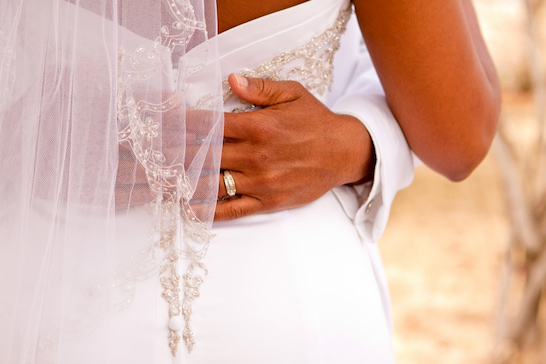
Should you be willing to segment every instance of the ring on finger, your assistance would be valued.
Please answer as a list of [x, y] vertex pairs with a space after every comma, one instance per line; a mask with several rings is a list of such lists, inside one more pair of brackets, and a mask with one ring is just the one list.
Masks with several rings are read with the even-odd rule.
[[236, 190], [235, 182], [231, 173], [228, 169], [223, 171], [223, 176], [224, 184], [226, 189], [227, 195], [219, 198], [220, 201], [226, 200], [231, 198], [235, 196], [237, 191]]

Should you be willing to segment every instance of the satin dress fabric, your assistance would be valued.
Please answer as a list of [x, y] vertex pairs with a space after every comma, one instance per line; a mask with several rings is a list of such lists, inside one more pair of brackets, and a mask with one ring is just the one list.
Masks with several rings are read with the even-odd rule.
[[[339, 195], [350, 196], [356, 204], [360, 197], [356, 190], [349, 187], [340, 187], [337, 192], [331, 191], [316, 201], [303, 207], [277, 212], [252, 216], [228, 222], [218, 222], [213, 225], [214, 236], [204, 261], [209, 271], [199, 297], [195, 302], [193, 323], [197, 343], [191, 354], [183, 353], [185, 363], [394, 363], [390, 333], [389, 308], [385, 298], [388, 294], [376, 245], [361, 238]], [[321, 0], [308, 2], [243, 24], [219, 35], [221, 66], [224, 80], [230, 73], [253, 68], [310, 41], [312, 37], [321, 34], [335, 22], [340, 12], [349, 6], [348, 1]], [[230, 111], [234, 106], [228, 102], [224, 111]], [[325, 102], [326, 95], [314, 94]], [[342, 70], [343, 63], [335, 65]]]

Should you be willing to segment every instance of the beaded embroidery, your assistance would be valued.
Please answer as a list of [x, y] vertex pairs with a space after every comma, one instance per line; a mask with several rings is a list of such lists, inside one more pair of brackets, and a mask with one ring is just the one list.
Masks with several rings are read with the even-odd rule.
[[[154, 220], [151, 236], [153, 246], [164, 253], [159, 268], [159, 278], [163, 291], [162, 296], [168, 304], [169, 326], [168, 343], [172, 355], [176, 357], [179, 341], [183, 339], [187, 348], [191, 352], [195, 341], [190, 322], [193, 301], [199, 294], [199, 287], [207, 270], [200, 261], [206, 252], [211, 236], [207, 226], [197, 218], [189, 203], [194, 193], [182, 163], [169, 163], [161, 148], [161, 142], [156, 140], [160, 135], [161, 125], [157, 120], [163, 115], [181, 105], [180, 96], [175, 93], [165, 99], [165, 95], [155, 95], [159, 100], [140, 99], [131, 92], [138, 88], [138, 83], [149, 81], [154, 77], [158, 77], [167, 64], [175, 48], [180, 45], [187, 46], [194, 35], [199, 34], [206, 39], [206, 23], [197, 19], [190, 0], [167, 0], [166, 3], [175, 20], [169, 26], [165, 25], [161, 27], [161, 35], [156, 38], [151, 47], [139, 46], [129, 55], [124, 48], [120, 48], [118, 59], [119, 71], [118, 118], [120, 127], [118, 141], [129, 145], [137, 161], [144, 167], [149, 185], [157, 199], [150, 206]], [[189, 259], [190, 264], [181, 280], [178, 264], [181, 258]], [[185, 71], [191, 74], [204, 69], [205, 58], [202, 63], [192, 68], [188, 66]], [[176, 242], [183, 233], [184, 248], [178, 248]], [[179, 332], [183, 321], [186, 325], [181, 338]], [[155, 260], [154, 249], [150, 249], [149, 255]], [[184, 288], [181, 293], [181, 282]]]
[[[313, 36], [309, 42], [290, 51], [284, 52], [252, 69], [243, 69], [239, 73], [244, 76], [255, 78], [264, 78], [276, 81], [289, 80], [298, 81], [310, 91], [320, 95], [331, 89], [333, 81], [333, 60], [335, 53], [339, 48], [341, 35], [345, 32], [347, 24], [353, 9], [349, 8], [341, 11], [333, 26], [329, 28], [320, 35]], [[226, 79], [222, 83], [223, 99], [224, 103], [235, 95]], [[234, 112], [249, 111], [255, 107], [241, 100], [237, 100], [244, 106], [231, 110]]]

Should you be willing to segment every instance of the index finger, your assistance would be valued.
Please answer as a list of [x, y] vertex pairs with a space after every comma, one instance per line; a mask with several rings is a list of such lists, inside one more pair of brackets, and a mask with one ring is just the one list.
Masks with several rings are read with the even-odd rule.
[[224, 113], [224, 137], [226, 142], [230, 142], [234, 140], [244, 140], [249, 139], [252, 133], [252, 129], [258, 125], [255, 123], [260, 123], [261, 121], [260, 115], [256, 115], [259, 111], [254, 112], [242, 113]]

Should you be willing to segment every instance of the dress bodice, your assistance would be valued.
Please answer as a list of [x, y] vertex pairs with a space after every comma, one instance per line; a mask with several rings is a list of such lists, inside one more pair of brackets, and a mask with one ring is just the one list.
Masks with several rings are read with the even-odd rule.
[[[222, 76], [225, 112], [242, 111], [251, 107], [242, 103], [232, 93], [226, 80], [230, 73], [238, 73], [246, 76], [279, 80], [295, 80], [300, 82], [321, 101], [325, 101], [333, 80], [333, 61], [335, 53], [339, 46], [340, 38], [350, 17], [350, 2], [346, 0], [311, 0], [293, 7], [261, 17], [228, 30], [218, 35], [219, 56]], [[193, 100], [198, 106], [203, 100]]]

